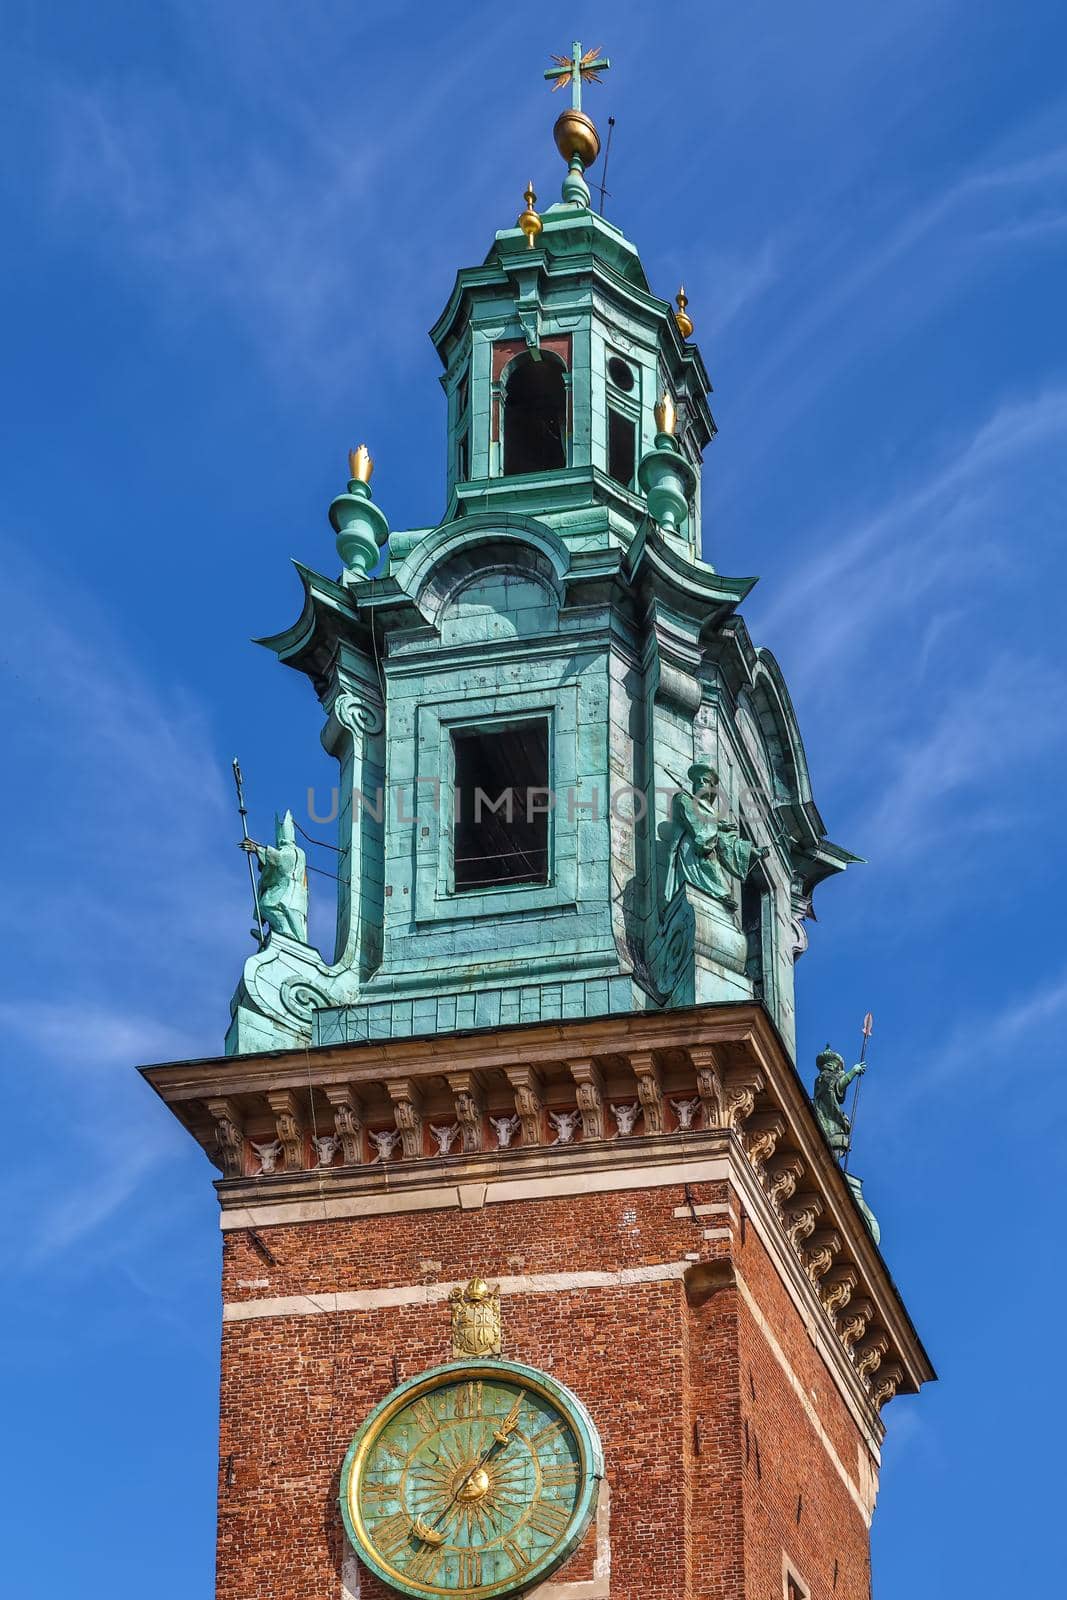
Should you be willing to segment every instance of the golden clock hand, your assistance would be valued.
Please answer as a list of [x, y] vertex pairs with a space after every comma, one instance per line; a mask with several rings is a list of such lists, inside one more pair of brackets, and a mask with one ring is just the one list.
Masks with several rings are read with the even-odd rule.
[[[499, 1428], [494, 1433], [494, 1441], [502, 1446], [507, 1443], [511, 1434], [517, 1426], [519, 1414], [525, 1397], [520, 1393], [511, 1409]], [[490, 1445], [487, 1455], [492, 1451], [494, 1446]]]
[[412, 1532], [423, 1542], [432, 1544], [443, 1542], [444, 1535], [439, 1532], [440, 1526], [459, 1500], [464, 1497], [463, 1492], [479, 1472], [484, 1472], [485, 1465], [496, 1450], [506, 1446], [517, 1426], [522, 1405], [526, 1397], [521, 1391], [508, 1413], [494, 1433], [490, 1443], [456, 1486], [449, 1503], [431, 1525], [417, 1517], [412, 1524]]

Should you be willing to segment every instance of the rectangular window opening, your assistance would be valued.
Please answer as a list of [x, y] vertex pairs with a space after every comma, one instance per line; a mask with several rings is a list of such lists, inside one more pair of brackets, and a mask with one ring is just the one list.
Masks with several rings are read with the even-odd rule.
[[483, 890], [502, 885], [547, 883], [549, 837], [548, 720], [533, 719], [504, 728], [489, 730], [457, 730], [452, 733], [455, 779], [453, 861], [455, 891]]
[[757, 864], [742, 883], [741, 898], [741, 923], [747, 946], [746, 973], [753, 985], [755, 998], [766, 1001], [766, 934], [769, 888], [765, 875]]
[[608, 413], [608, 471], [610, 476], [626, 487], [630, 487], [634, 478], [635, 464], [635, 429], [633, 421], [610, 409]]
[[457, 482], [464, 483], [469, 480], [469, 433], [465, 430], [457, 443]]

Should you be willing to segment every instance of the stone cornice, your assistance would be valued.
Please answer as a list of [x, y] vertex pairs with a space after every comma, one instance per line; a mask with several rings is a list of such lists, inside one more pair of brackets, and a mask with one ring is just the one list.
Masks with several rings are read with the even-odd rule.
[[[834, 1349], [872, 1406], [935, 1376], [895, 1285], [812, 1114], [809, 1097], [766, 1013], [758, 1006], [729, 1004], [296, 1050], [143, 1067], [144, 1076], [226, 1174], [218, 1186], [224, 1211], [277, 1210], [276, 1220], [298, 1220], [310, 1205], [328, 1207], [321, 1215], [375, 1211], [377, 1196], [410, 1193], [416, 1206], [444, 1205], [443, 1191], [470, 1184], [499, 1187], [513, 1197], [530, 1181], [556, 1186], [579, 1174], [582, 1186], [613, 1185], [612, 1169], [640, 1170], [642, 1185], [684, 1181], [676, 1173], [726, 1147], [734, 1149], [735, 1184], [820, 1348]], [[526, 1142], [444, 1158], [424, 1153], [417, 1107], [451, 1106], [454, 1080], [471, 1073], [497, 1107], [520, 1113]], [[281, 1173], [257, 1174], [253, 1146], [283, 1104], [305, 1129], [344, 1135], [363, 1158], [356, 1164], [316, 1166], [296, 1171], [295, 1142]], [[659, 1105], [679, 1095], [699, 1095], [705, 1127], [614, 1137], [600, 1106], [637, 1098], [654, 1069]], [[575, 1107], [583, 1113], [584, 1138], [550, 1145], [546, 1110]], [[395, 1126], [406, 1158], [373, 1161], [362, 1130]], [[539, 1089], [531, 1102], [524, 1075], [532, 1071]]]

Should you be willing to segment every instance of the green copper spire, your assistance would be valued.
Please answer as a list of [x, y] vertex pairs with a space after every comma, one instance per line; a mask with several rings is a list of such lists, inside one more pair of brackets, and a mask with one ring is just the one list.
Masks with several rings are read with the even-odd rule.
[[600, 46], [583, 53], [580, 41], [574, 41], [571, 56], [553, 56], [556, 66], [545, 71], [545, 79], [555, 79], [552, 92], [569, 82], [572, 90], [572, 106], [561, 114], [554, 127], [554, 136], [563, 159], [568, 162], [569, 170], [562, 189], [563, 202], [582, 207], [589, 207], [591, 202], [590, 192], [583, 176], [585, 169], [594, 162], [601, 146], [594, 122], [581, 109], [581, 82], [600, 82], [600, 74], [610, 68], [610, 60], [599, 57]]
[[346, 490], [330, 506], [338, 560], [326, 574], [299, 566], [305, 605], [290, 627], [262, 642], [309, 679], [323, 711], [322, 743], [339, 764], [334, 787], [308, 801], [315, 834], [336, 820], [337, 933], [325, 952], [277, 926], [244, 965], [227, 1045], [236, 1054], [294, 1044], [423, 1036], [530, 1021], [611, 1015], [709, 1002], [760, 1000], [791, 1047], [794, 1027], [793, 974], [815, 885], [855, 859], [824, 836], [793, 711], [776, 662], [751, 641], [737, 610], [755, 580], [723, 576], [701, 557], [701, 482], [714, 429], [708, 375], [681, 295], [677, 307], [650, 284], [635, 245], [590, 206], [584, 173], [601, 150], [595, 125], [578, 104], [579, 92], [607, 63], [578, 45], [550, 79], [572, 85], [553, 134], [567, 168], [563, 201], [538, 210], [532, 185], [520, 216], [496, 233], [481, 261], [461, 268], [431, 336], [440, 357], [447, 405], [444, 494], [428, 525], [391, 530], [370, 492], [370, 454], [354, 451]]

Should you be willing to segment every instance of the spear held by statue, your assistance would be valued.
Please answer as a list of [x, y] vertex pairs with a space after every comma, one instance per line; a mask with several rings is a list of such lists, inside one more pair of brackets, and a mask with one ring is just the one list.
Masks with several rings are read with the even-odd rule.
[[873, 1029], [873, 1013], [867, 1012], [863, 1020], [861, 1053], [858, 1066], [862, 1071], [856, 1071], [856, 1080], [850, 1120], [849, 1146], [846, 1150], [843, 1165], [843, 1172], [847, 1174], [849, 1165], [858, 1102], [863, 1073], [866, 1069], [866, 1058], [868, 1045]]
[[247, 808], [244, 801], [243, 788], [243, 778], [237, 757], [235, 755], [232, 765], [243, 835], [243, 846], [245, 847], [251, 884], [256, 925], [250, 932], [262, 950], [265, 943], [265, 936], [263, 930], [264, 919], [261, 911], [256, 870], [252, 857], [252, 851], [247, 848], [254, 844], [250, 837], [247, 824]]

